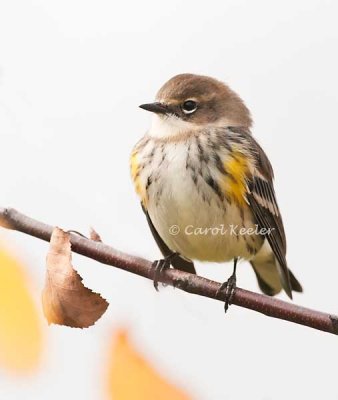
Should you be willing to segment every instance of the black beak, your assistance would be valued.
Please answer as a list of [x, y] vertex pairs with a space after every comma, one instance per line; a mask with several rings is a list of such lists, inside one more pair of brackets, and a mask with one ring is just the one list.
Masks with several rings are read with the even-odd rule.
[[161, 114], [167, 114], [169, 111], [168, 107], [164, 104], [159, 102], [153, 102], [155, 103], [143, 104], [139, 106], [139, 107], [145, 110], [156, 113]]

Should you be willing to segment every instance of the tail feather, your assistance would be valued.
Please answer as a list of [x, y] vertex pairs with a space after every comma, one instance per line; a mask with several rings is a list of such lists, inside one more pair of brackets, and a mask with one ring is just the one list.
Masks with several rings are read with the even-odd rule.
[[258, 283], [260, 290], [265, 294], [269, 296], [273, 296], [277, 294], [281, 291], [281, 285], [280, 287], [272, 286], [272, 285], [267, 283], [259, 274], [258, 270], [252, 262], [251, 264], [253, 267]]
[[295, 276], [294, 275], [290, 269], [289, 268], [290, 279], [292, 290], [299, 293], [303, 292], [303, 290], [302, 286]]
[[[262, 249], [258, 252], [256, 256], [251, 262], [253, 268], [257, 278], [258, 284], [262, 292], [270, 296], [273, 296], [277, 294], [283, 289], [282, 278], [279, 272], [279, 267], [278, 262], [271, 249], [265, 244]], [[301, 285], [292, 272], [289, 269], [290, 282], [292, 291], [298, 292], [302, 292], [303, 290]]]

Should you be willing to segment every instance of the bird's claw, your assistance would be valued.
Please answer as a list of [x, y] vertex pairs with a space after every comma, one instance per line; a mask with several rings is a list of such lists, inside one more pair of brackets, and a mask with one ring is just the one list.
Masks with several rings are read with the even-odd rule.
[[232, 300], [235, 292], [236, 286], [236, 275], [232, 274], [227, 281], [223, 283], [217, 292], [216, 297], [222, 296], [223, 299], [224, 297], [224, 308], [225, 314], [232, 303]]
[[163, 271], [170, 268], [172, 258], [177, 255], [174, 253], [164, 258], [159, 260], [155, 260], [152, 265], [153, 273], [153, 284], [156, 291], [158, 291], [158, 284]]

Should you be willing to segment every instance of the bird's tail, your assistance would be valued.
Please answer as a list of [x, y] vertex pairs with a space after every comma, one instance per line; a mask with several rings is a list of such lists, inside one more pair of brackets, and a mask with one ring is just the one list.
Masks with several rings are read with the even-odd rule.
[[[257, 254], [251, 262], [253, 268], [257, 278], [259, 286], [262, 292], [270, 296], [273, 296], [279, 293], [282, 289], [282, 285], [279, 273], [278, 272], [278, 262], [276, 258], [271, 249], [264, 245], [261, 250]], [[303, 292], [302, 286], [290, 270], [289, 269], [290, 282], [292, 291], [299, 292]]]

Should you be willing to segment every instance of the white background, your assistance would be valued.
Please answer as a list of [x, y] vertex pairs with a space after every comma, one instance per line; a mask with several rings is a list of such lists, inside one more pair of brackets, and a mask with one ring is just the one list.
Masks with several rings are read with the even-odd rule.
[[[1, 206], [11, 206], [42, 221], [86, 233], [90, 224], [114, 247], [151, 259], [159, 257], [129, 177], [129, 154], [133, 145], [147, 129], [150, 116], [137, 105], [152, 100], [158, 88], [173, 75], [184, 72], [203, 73], [225, 81], [242, 96], [251, 110], [255, 121], [253, 133], [269, 155], [276, 173], [276, 189], [288, 236], [288, 258], [290, 266], [304, 286], [304, 294], [295, 296], [296, 303], [332, 313], [338, 312], [338, 270], [335, 255], [338, 217], [336, 211], [337, 202], [336, 163], [338, 88], [337, 70], [338, 10], [337, 2], [325, 0], [283, 1], [132, 1], [2, 1], [0, 5], [0, 142]], [[107, 349], [111, 335], [118, 326], [127, 326], [135, 344], [165, 376], [188, 391], [197, 399], [296, 399], [338, 399], [336, 360], [338, 356], [338, 337], [266, 317], [234, 306], [225, 318], [221, 303], [166, 288], [156, 294], [150, 282], [136, 276], [75, 256], [74, 261], [86, 284], [103, 294], [110, 302], [109, 310], [93, 328], [83, 331], [54, 326], [48, 327], [48, 343], [41, 371], [33, 379], [15, 380], [4, 373], [0, 373], [0, 399], [99, 399], [103, 397]], [[43, 284], [46, 243], [12, 231], [2, 234], [28, 266], [38, 300]], [[223, 282], [231, 272], [230, 265], [198, 264], [198, 273]], [[249, 264], [242, 263], [239, 272], [239, 286], [253, 290], [259, 290]]]

